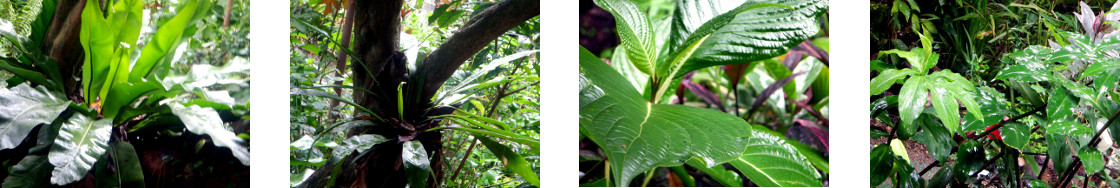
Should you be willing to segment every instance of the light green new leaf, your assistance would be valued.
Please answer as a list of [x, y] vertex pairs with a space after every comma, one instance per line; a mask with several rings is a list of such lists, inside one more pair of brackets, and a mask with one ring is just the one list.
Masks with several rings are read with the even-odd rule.
[[900, 80], [905, 78], [908, 76], [912, 76], [918, 73], [912, 69], [888, 69], [883, 71], [877, 76], [871, 80], [871, 91], [870, 95], [877, 95], [883, 93]]
[[794, 147], [790, 145], [777, 133], [760, 126], [755, 126], [753, 131], [745, 153], [736, 160], [729, 162], [738, 169], [753, 182], [760, 186], [771, 187], [783, 186], [792, 187], [818, 187], [822, 186], [821, 177], [804, 156], [799, 153]]
[[927, 82], [927, 88], [929, 88], [931, 101], [938, 118], [949, 131], [950, 135], [959, 128], [960, 120], [959, 108], [960, 106], [946, 87], [939, 87], [942, 82], [936, 81], [934, 82]]
[[85, 101], [95, 101], [94, 97], [98, 96], [104, 82], [109, 76], [109, 71], [111, 62], [114, 55], [114, 50], [117, 46], [115, 32], [108, 22], [103, 16], [98, 1], [87, 1], [81, 15], [80, 42], [85, 52], [82, 70], [82, 82]]
[[170, 54], [174, 51], [181, 42], [187, 40], [195, 32], [197, 28], [194, 23], [206, 15], [210, 10], [212, 4], [211, 0], [193, 0], [185, 2], [185, 6], [179, 7], [176, 15], [159, 27], [153, 35], [150, 42], [148, 42], [142, 50], [140, 56], [134, 64], [129, 75], [129, 81], [135, 82], [154, 74], [165, 74], [170, 67]]
[[580, 46], [580, 126], [588, 132], [587, 137], [603, 148], [611, 162], [612, 179], [617, 181], [616, 185], [626, 185], [636, 175], [657, 166], [674, 166], [682, 164], [689, 158], [698, 157], [709, 165], [730, 161], [741, 155], [750, 137], [750, 127], [745, 121], [732, 115], [716, 111], [681, 105], [660, 105], [647, 103], [639, 92], [619, 74], [585, 49]]
[[76, 114], [63, 124], [59, 133], [49, 154], [49, 160], [55, 167], [52, 172], [51, 183], [57, 185], [65, 185], [82, 179], [106, 150], [108, 141], [111, 134], [112, 120], [108, 119], [94, 120], [81, 114]]
[[[824, 12], [827, 8], [828, 2], [824, 0], [781, 0], [751, 1], [743, 3], [734, 9], [718, 8], [710, 0], [678, 2], [678, 13], [674, 13], [674, 19], [682, 21], [674, 21], [673, 30], [666, 45], [666, 56], [660, 58], [656, 70], [658, 75], [668, 75], [671, 79], [695, 70], [711, 66], [742, 63], [768, 59], [785, 53], [791, 48], [819, 32], [816, 16]], [[702, 25], [693, 29], [679, 23], [686, 21], [701, 21]], [[718, 15], [706, 20], [700, 20], [706, 15]], [[700, 16], [700, 19], [681, 18], [685, 16]], [[687, 38], [681, 38], [686, 32]], [[672, 67], [681, 67], [674, 71]]]
[[42, 86], [32, 88], [26, 82], [9, 89], [0, 86], [0, 149], [7, 149], [14, 148], [19, 145], [30, 132], [33, 129], [40, 124], [48, 124], [55, 120], [59, 115], [70, 103], [70, 101]]
[[655, 35], [645, 11], [640, 8], [631, 0], [595, 0], [595, 4], [612, 13], [616, 22], [618, 35], [621, 40], [621, 45], [626, 48], [626, 54], [631, 63], [639, 70], [644, 73], [652, 75], [657, 72], [654, 68], [658, 59], [658, 50], [655, 38]]
[[1091, 147], [1085, 147], [1078, 153], [1078, 157], [1083, 164], [1085, 171], [1089, 174], [1093, 174], [1099, 172], [1103, 169], [1104, 163], [1100, 151], [1095, 148]]
[[425, 187], [430, 170], [430, 162], [426, 151], [421, 143], [417, 140], [404, 142], [402, 149], [402, 162], [408, 178], [409, 185], [412, 187]]
[[250, 161], [248, 148], [242, 145], [245, 141], [231, 131], [226, 129], [217, 111], [211, 108], [204, 108], [194, 105], [187, 107], [178, 103], [172, 103], [168, 105], [174, 115], [178, 116], [183, 123], [187, 130], [193, 133], [201, 135], [209, 135], [215, 146], [225, 147], [230, 149], [234, 157], [238, 158], [242, 164], [248, 166]]
[[483, 145], [502, 161], [507, 169], [522, 177], [527, 182], [536, 186], [540, 186], [539, 176], [533, 171], [529, 163], [522, 157], [508, 147], [497, 142], [488, 137], [477, 134], [473, 134]]

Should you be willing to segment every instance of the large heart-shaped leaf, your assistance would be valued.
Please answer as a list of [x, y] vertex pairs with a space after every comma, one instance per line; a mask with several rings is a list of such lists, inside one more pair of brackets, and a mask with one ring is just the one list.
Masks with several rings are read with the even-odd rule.
[[612, 13], [617, 24], [617, 32], [622, 43], [621, 44], [627, 49], [625, 54], [633, 65], [642, 72], [648, 74], [655, 74], [654, 67], [655, 63], [658, 58], [658, 50], [654, 32], [644, 10], [640, 8], [631, 0], [595, 0], [595, 4]]
[[71, 102], [53, 92], [47, 90], [45, 86], [31, 87], [25, 83], [9, 89], [0, 86], [0, 149], [7, 149], [14, 148], [19, 145], [35, 126], [46, 123], [50, 123], [56, 119], [59, 115]]
[[107, 143], [111, 134], [112, 120], [108, 119], [96, 120], [80, 114], [76, 114], [63, 124], [59, 133], [56, 138], [49, 154], [49, 160], [55, 167], [52, 172], [51, 183], [58, 185], [65, 185], [83, 178], [105, 151], [108, 146]]
[[213, 142], [216, 146], [229, 148], [232, 152], [233, 156], [239, 159], [242, 164], [248, 166], [250, 161], [248, 148], [242, 145], [245, 141], [231, 131], [226, 129], [217, 111], [211, 108], [204, 108], [194, 105], [187, 107], [177, 103], [171, 103], [169, 106], [173, 114], [179, 117], [189, 132], [201, 135], [209, 135]]
[[641, 94], [619, 74], [585, 49], [580, 46], [580, 126], [588, 132], [587, 136], [605, 151], [612, 164], [611, 175], [619, 182], [615, 185], [627, 185], [634, 176], [656, 166], [674, 166], [682, 164], [691, 157], [698, 157], [709, 165], [730, 161], [741, 155], [750, 137], [750, 127], [746, 122], [730, 114], [688, 106], [652, 104], [644, 100]]
[[765, 127], [756, 126], [753, 131], [745, 153], [736, 160], [729, 162], [738, 169], [753, 182], [761, 186], [772, 187], [780, 186], [795, 187], [818, 187], [822, 186], [821, 177], [808, 161], [805, 156], [798, 152], [796, 148], [788, 144], [779, 134], [766, 129]]
[[[671, 34], [665, 48], [666, 56], [661, 57], [657, 66], [658, 75], [667, 75], [674, 78], [697, 69], [718, 65], [735, 64], [771, 58], [786, 53], [789, 49], [819, 32], [816, 17], [827, 9], [828, 2], [824, 0], [771, 0], [749, 1], [737, 4], [707, 0], [682, 0], [677, 2], [677, 10], [674, 14], [674, 22]], [[703, 23], [703, 25], [687, 24], [684, 22]], [[670, 67], [681, 67], [674, 71]]]
[[425, 187], [430, 170], [430, 162], [426, 151], [421, 143], [417, 140], [404, 142], [402, 149], [402, 162], [408, 178], [409, 185], [412, 187]]

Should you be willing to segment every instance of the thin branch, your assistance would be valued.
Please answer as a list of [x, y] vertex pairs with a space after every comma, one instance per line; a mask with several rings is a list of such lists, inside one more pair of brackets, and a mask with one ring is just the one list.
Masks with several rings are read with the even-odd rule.
[[1026, 117], [1035, 113], [1042, 111], [1046, 107], [1044, 106], [1036, 108], [1035, 109], [1027, 113], [1022, 114], [1013, 118], [1002, 121], [1001, 121], [995, 125], [996, 126], [990, 128], [974, 137], [968, 137], [971, 139], [977, 139], [988, 135], [992, 132], [999, 129], [1000, 128], [1008, 122], [1013, 122]]

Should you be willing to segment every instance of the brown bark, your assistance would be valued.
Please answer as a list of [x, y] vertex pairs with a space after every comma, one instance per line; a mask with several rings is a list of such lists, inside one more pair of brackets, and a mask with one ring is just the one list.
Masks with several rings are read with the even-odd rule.
[[222, 27], [224, 28], [228, 28], [229, 26], [230, 19], [233, 2], [235, 0], [227, 0], [227, 3], [225, 7], [223, 23]]
[[[419, 65], [417, 72], [425, 76], [421, 99], [430, 99], [443, 84], [458, 68], [464, 62], [484, 47], [491, 41], [495, 39], [505, 32], [531, 18], [539, 15], [540, 2], [536, 0], [507, 0], [498, 3], [478, 14], [465, 24], [460, 31], [453, 35], [436, 50], [432, 52], [423, 64]], [[412, 80], [416, 82], [419, 76], [415, 76]]]
[[79, 0], [77, 1], [59, 1], [55, 12], [41, 48], [50, 58], [58, 63], [66, 94], [73, 99], [81, 99], [79, 89], [80, 91], [81, 83], [74, 79], [68, 79], [80, 74], [80, 68], [84, 59], [82, 47], [80, 43], [81, 13], [87, 0]]
[[[351, 36], [355, 11], [354, 1], [350, 1], [343, 20], [340, 39], [341, 47], [336, 54], [336, 60], [335, 67], [339, 77], [345, 76], [347, 62], [349, 55], [344, 51], [350, 47]], [[336, 100], [331, 102], [330, 108], [333, 109], [341, 103]], [[336, 94], [342, 94], [342, 88], [335, 88], [334, 90]], [[343, 81], [335, 81], [333, 85], [342, 85]], [[331, 119], [337, 118], [338, 116], [334, 114], [330, 114]]]

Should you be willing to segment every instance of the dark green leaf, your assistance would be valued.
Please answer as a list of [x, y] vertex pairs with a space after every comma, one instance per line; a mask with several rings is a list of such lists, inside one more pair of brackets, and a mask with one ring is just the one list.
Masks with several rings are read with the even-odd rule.
[[925, 145], [929, 154], [935, 159], [942, 162], [947, 162], [946, 160], [952, 154], [951, 148], [954, 142], [951, 135], [945, 127], [938, 124], [927, 124], [923, 124], [923, 131], [919, 132], [915, 139], [917, 141]]
[[412, 141], [408, 141], [403, 144], [402, 155], [402, 162], [408, 178], [409, 185], [412, 187], [426, 187], [427, 179], [431, 170], [430, 163], [427, 153], [422, 144], [417, 139]]
[[1059, 173], [1065, 172], [1069, 168], [1072, 163], [1071, 150], [1068, 144], [1067, 136], [1055, 134], [1048, 134], [1045, 136], [1047, 144], [1047, 154], [1053, 162], [1054, 168]]
[[688, 106], [651, 104], [645, 101], [641, 94], [619, 74], [585, 49], [580, 46], [580, 125], [589, 133], [587, 137], [603, 148], [611, 162], [612, 179], [618, 181], [620, 185], [627, 184], [635, 176], [656, 166], [671, 166], [683, 164], [688, 158], [699, 157], [709, 166], [733, 160], [741, 155], [750, 137], [751, 128], [745, 121], [730, 114]]
[[134, 187], [141, 188], [145, 186], [143, 171], [139, 159], [133, 146], [127, 142], [118, 142], [110, 145], [107, 155], [102, 155], [101, 159], [96, 163], [94, 176], [97, 187]]
[[359, 135], [348, 138], [342, 141], [343, 142], [332, 151], [333, 155], [332, 156], [333, 160], [340, 160], [355, 151], [361, 153], [371, 148], [375, 145], [389, 140], [380, 135], [374, 134], [366, 134], [362, 135]]
[[896, 158], [890, 148], [889, 144], [881, 144], [874, 147], [871, 152], [870, 157], [871, 158], [870, 163], [871, 166], [870, 171], [871, 176], [870, 181], [870, 185], [876, 186], [881, 184], [892, 175], [891, 171], [893, 167], [894, 161]]
[[686, 164], [711, 177], [724, 186], [738, 186], [742, 185], [742, 180], [738, 173], [724, 168], [721, 164], [713, 167], [708, 167], [704, 162], [697, 158], [691, 158], [685, 162]]
[[1025, 149], [1030, 140], [1031, 128], [1025, 124], [1012, 122], [1008, 122], [1003, 125], [1000, 129], [1002, 139], [1007, 145], [1015, 148], [1021, 150]]

